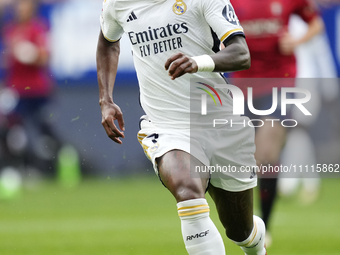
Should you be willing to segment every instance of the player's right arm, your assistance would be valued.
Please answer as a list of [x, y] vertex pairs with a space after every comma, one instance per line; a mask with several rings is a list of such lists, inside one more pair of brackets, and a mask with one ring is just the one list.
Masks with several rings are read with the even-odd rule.
[[[103, 4], [103, 10], [100, 18], [101, 30], [98, 41], [96, 58], [97, 64], [97, 73], [99, 88], [99, 102], [102, 114], [102, 124], [108, 136], [116, 143], [122, 144], [120, 138], [124, 138], [124, 121], [122, 112], [118, 105], [114, 103], [112, 95], [117, 72], [120, 50], [120, 44], [119, 40], [123, 33], [123, 29], [116, 21], [114, 15], [114, 0], [106, 0]], [[120, 131], [115, 124], [115, 120], [117, 120], [119, 125]]]
[[[104, 38], [102, 32], [100, 32], [97, 48], [97, 53], [96, 57], [97, 63], [97, 71], [99, 90], [99, 103], [101, 108], [102, 116], [102, 124], [107, 134], [111, 139], [117, 143], [122, 144], [120, 137], [124, 138], [124, 124], [123, 115], [119, 106], [114, 103], [112, 98], [114, 84], [117, 72], [118, 63], [120, 50], [120, 45], [119, 41], [115, 42], [110, 42]], [[114, 122], [116, 119], [119, 125], [120, 131], [116, 126]]]

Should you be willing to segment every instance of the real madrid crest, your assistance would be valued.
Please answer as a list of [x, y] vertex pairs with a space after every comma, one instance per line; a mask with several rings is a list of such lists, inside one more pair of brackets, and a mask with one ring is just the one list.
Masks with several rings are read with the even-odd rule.
[[173, 12], [178, 15], [181, 15], [185, 13], [187, 9], [187, 7], [183, 0], [176, 0], [176, 2], [173, 6]]
[[157, 142], [153, 144], [154, 145], [149, 148], [150, 153], [152, 153], [156, 151], [159, 147], [159, 143]]

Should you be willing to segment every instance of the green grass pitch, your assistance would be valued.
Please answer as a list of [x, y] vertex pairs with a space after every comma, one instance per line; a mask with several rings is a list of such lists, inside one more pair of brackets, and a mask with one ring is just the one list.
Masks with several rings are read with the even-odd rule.
[[[20, 198], [9, 201], [0, 201], [0, 255], [7, 255], [139, 255], [166, 255], [187, 254], [182, 241], [180, 229], [180, 223], [177, 213], [175, 201], [170, 194], [159, 182], [155, 177], [138, 177], [126, 179], [86, 180], [77, 189], [65, 189], [52, 182], [45, 182], [38, 188], [34, 190], [24, 190]], [[340, 179], [323, 179], [319, 201], [309, 206], [301, 206], [296, 198], [288, 199], [279, 199], [272, 223], [272, 229], [273, 244], [268, 250], [268, 255], [340, 255]], [[227, 239], [219, 222], [212, 202], [209, 197], [212, 218], [222, 233], [226, 247], [227, 254], [242, 255], [242, 251]]]

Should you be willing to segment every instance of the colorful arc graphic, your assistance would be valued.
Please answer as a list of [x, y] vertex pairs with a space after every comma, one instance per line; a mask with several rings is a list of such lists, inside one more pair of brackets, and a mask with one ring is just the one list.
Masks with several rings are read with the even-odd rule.
[[217, 105], [216, 101], [212, 94], [207, 90], [199, 87], [197, 87], [197, 88], [202, 90], [206, 92], [206, 93], [210, 95], [210, 96], [213, 100], [215, 104], [216, 105]]
[[[211, 86], [207, 84], [200, 82], [196, 82], [207, 87], [214, 92], [214, 93], [218, 98], [221, 105], [222, 107], [222, 102], [220, 97], [216, 90]], [[208, 94], [210, 95], [210, 96], [213, 100], [215, 104], [216, 105], [217, 105], [216, 101], [212, 94], [207, 90], [199, 87], [196, 87], [204, 91]]]

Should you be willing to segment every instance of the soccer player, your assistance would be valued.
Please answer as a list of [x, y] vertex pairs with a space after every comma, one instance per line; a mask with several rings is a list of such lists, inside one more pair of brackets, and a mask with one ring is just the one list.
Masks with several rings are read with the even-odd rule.
[[[232, 77], [239, 78], [296, 78], [296, 63], [294, 54], [294, 50], [300, 45], [308, 41], [321, 32], [323, 27], [323, 23], [311, 2], [307, 0], [264, 0], [260, 1], [250, 0], [234, 0], [233, 4], [238, 14], [240, 22], [244, 29], [252, 59], [252, 67], [248, 70], [234, 73]], [[270, 122], [265, 122], [264, 126], [257, 129], [255, 140], [256, 148], [255, 157], [258, 165], [265, 165], [269, 164], [273, 166], [278, 165], [281, 152], [285, 141], [286, 131], [277, 121], [273, 128]], [[255, 109], [265, 110], [270, 109], [272, 102], [272, 87], [285, 87], [294, 86], [293, 79], [288, 79], [284, 82], [278, 82], [278, 79], [273, 82], [273, 80], [262, 80], [261, 84], [257, 84], [253, 89], [253, 104]], [[259, 183], [261, 203], [262, 217], [268, 229], [270, 216], [276, 195], [277, 177], [265, 175], [260, 178]], [[293, 38], [288, 31], [288, 25], [289, 19], [292, 14], [298, 14], [308, 25], [308, 30], [305, 35], [297, 39]], [[266, 116], [263, 118], [282, 119], [282, 117], [279, 109], [270, 116]], [[258, 119], [264, 117], [254, 115], [249, 112], [245, 114], [252, 119]], [[250, 82], [241, 82], [240, 85], [245, 92]]]
[[[242, 27], [239, 24], [237, 17], [229, 0], [150, 0], [140, 1], [104, 0], [101, 18], [101, 29], [97, 49], [97, 66], [102, 123], [107, 134], [114, 142], [121, 144], [125, 129], [122, 111], [114, 102], [112, 96], [117, 70], [121, 37], [124, 32], [130, 40], [140, 88], [140, 101], [146, 115], [141, 118], [141, 127], [138, 138], [147, 156], [151, 160], [160, 179], [176, 200], [181, 224], [183, 239], [189, 255], [225, 255], [225, 250], [222, 238], [209, 216], [209, 207], [204, 195], [207, 188], [215, 203], [227, 236], [237, 244], [247, 254], [266, 255], [266, 250], [264, 246], [265, 226], [262, 220], [253, 214], [253, 189], [256, 185], [257, 179], [252, 175], [242, 179], [237, 176], [215, 177], [203, 176], [194, 179], [191, 175], [194, 166], [224, 165], [256, 167], [254, 155], [254, 129], [246, 127], [211, 129], [198, 141], [190, 137], [190, 117], [199, 117], [200, 113], [190, 113], [190, 79], [195, 78], [207, 82], [221, 97], [221, 105], [217, 114], [231, 112], [233, 100], [228, 91], [222, 89], [214, 88], [216, 84], [226, 84], [225, 80], [219, 72], [243, 70], [249, 68], [250, 58]], [[239, 116], [233, 116], [237, 121], [249, 118]], [[220, 41], [226, 47], [218, 52]], [[190, 146], [190, 142], [195, 144], [193, 151]]]

